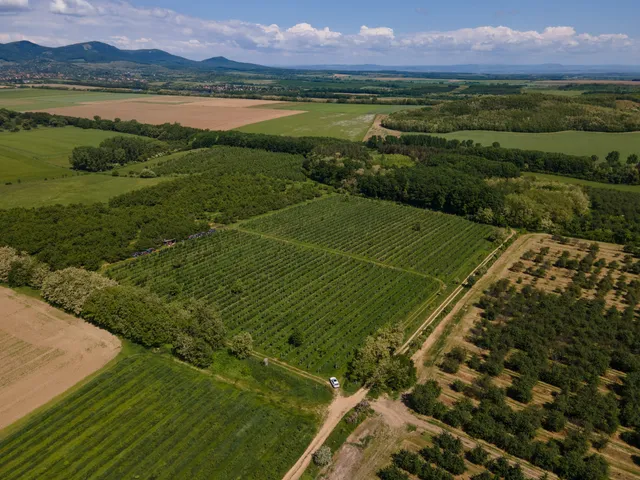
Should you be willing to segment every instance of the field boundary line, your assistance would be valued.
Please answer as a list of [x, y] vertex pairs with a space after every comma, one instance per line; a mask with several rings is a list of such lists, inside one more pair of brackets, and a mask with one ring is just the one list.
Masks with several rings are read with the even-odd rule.
[[318, 245], [278, 236], [255, 231], [238, 226], [235, 229], [242, 232], [259, 236], [265, 238], [301, 247], [332, 254], [368, 263], [374, 264], [383, 268], [391, 269], [399, 272], [411, 274], [427, 279], [432, 280], [441, 285], [441, 287], [445, 286], [444, 282], [436, 277], [416, 271], [394, 266], [371, 259], [337, 250], [332, 249]]
[[516, 233], [513, 229], [510, 234], [499, 246], [486, 256], [484, 260], [479, 264], [472, 271], [460, 284], [425, 320], [422, 324], [406, 341], [398, 350], [397, 353], [400, 354], [405, 353], [408, 349], [410, 345], [419, 335], [423, 330], [433, 323], [438, 316], [453, 302], [464, 288], [469, 279], [480, 269], [490, 262], [493, 258]]

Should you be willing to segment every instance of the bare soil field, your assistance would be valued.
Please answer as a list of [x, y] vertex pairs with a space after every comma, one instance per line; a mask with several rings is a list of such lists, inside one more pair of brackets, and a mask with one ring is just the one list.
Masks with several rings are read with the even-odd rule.
[[0, 286], [0, 430], [48, 402], [105, 365], [118, 354], [121, 348], [120, 340], [109, 333], [54, 308], [41, 301], [22, 295]]
[[142, 123], [157, 124], [172, 123], [177, 122], [183, 125], [198, 128], [217, 130], [229, 130], [250, 124], [297, 114], [303, 111], [260, 108], [249, 108], [253, 107], [274, 104], [279, 102], [264, 100], [188, 97], [165, 96], [150, 96], [146, 98], [122, 99], [109, 101], [87, 102], [73, 106], [49, 108], [38, 110], [54, 114], [81, 117], [92, 118], [96, 115], [106, 119], [136, 120]]

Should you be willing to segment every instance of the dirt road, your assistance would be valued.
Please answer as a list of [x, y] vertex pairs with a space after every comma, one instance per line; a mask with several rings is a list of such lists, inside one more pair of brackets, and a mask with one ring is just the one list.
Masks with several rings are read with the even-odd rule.
[[317, 449], [321, 447], [326, 440], [345, 414], [365, 398], [368, 390], [363, 388], [351, 396], [347, 397], [340, 396], [336, 397], [329, 407], [327, 415], [321, 428], [304, 453], [295, 464], [283, 478], [283, 480], [295, 480], [299, 479], [306, 469], [310, 462], [313, 454]]
[[[348, 397], [337, 397], [332, 403], [329, 408], [328, 413], [320, 430], [307, 449], [296, 463], [283, 478], [283, 480], [297, 480], [304, 472], [311, 460], [312, 455], [325, 441], [344, 415], [351, 409], [355, 407], [368, 394], [368, 389], [362, 388], [355, 395]], [[515, 231], [512, 231], [505, 241], [485, 258], [482, 263], [477, 266], [461, 284], [425, 321], [396, 353], [402, 353], [406, 350], [415, 337], [431, 323], [436, 319], [438, 315], [454, 301], [456, 297], [470, 277], [479, 269], [490, 261], [500, 250], [503, 244], [510, 240], [513, 235], [515, 235]], [[434, 332], [429, 338], [436, 336]]]
[[492, 283], [496, 280], [496, 275], [500, 274], [509, 265], [516, 261], [521, 253], [522, 245], [529, 243], [534, 239], [541, 238], [545, 235], [525, 235], [516, 239], [500, 257], [478, 281], [456, 304], [452, 310], [438, 325], [432, 333], [426, 340], [418, 351], [415, 352], [412, 358], [418, 370], [418, 378], [420, 381], [424, 357], [440, 337], [447, 326], [463, 308], [470, 304], [470, 301]]
[[[397, 353], [400, 354], [406, 352], [413, 340], [426, 328], [433, 323], [440, 314], [451, 304], [464, 288], [464, 286], [475, 273], [488, 264], [499, 252], [504, 244], [510, 240], [516, 233], [515, 231], [511, 231], [509, 235], [500, 246], [491, 252], [464, 280], [430, 316], [423, 323], [407, 340], [400, 348]], [[437, 338], [435, 330], [427, 339], [423, 345], [421, 351], [431, 338]], [[471, 288], [470, 292], [475, 290], [475, 288]]]

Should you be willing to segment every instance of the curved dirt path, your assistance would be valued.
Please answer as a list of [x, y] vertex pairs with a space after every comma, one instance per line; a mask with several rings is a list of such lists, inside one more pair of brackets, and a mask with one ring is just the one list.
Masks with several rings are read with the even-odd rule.
[[363, 388], [350, 397], [337, 396], [330, 405], [322, 426], [304, 453], [282, 479], [284, 480], [296, 480], [300, 478], [311, 461], [312, 455], [317, 449], [321, 447], [326, 440], [345, 414], [365, 398], [368, 390]]
[[386, 128], [381, 125], [382, 120], [388, 116], [387, 114], [377, 114], [374, 119], [373, 123], [365, 135], [363, 141], [367, 142], [366, 141], [370, 138], [374, 136], [394, 136], [398, 137], [401, 136], [401, 132], [396, 130], [391, 130]]

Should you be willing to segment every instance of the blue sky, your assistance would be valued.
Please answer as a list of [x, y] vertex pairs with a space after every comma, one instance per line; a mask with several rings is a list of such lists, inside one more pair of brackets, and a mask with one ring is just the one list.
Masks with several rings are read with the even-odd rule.
[[391, 26], [399, 32], [415, 32], [427, 30], [454, 30], [460, 28], [502, 24], [522, 30], [541, 30], [550, 25], [570, 25], [579, 30], [594, 34], [617, 32], [640, 35], [640, 0], [614, 0], [610, 2], [601, 0], [551, 0], [509, 1], [505, 0], [411, 1], [390, 2], [386, 0], [302, 0], [298, 1], [288, 0], [244, 0], [237, 2], [182, 2], [178, 4], [175, 0], [145, 0], [135, 3], [139, 5], [175, 9], [187, 14], [221, 20], [238, 19], [258, 23], [292, 25], [303, 22], [339, 30], [357, 30], [362, 24]]
[[99, 39], [123, 48], [159, 48], [194, 59], [223, 55], [234, 59], [275, 65], [376, 63], [386, 65], [441, 65], [461, 63], [491, 63], [640, 64], [640, 0], [616, 0], [609, 2], [590, 0], [544, 0], [521, 2], [497, 0], [420, 1], [416, 0], [393, 2], [378, 0], [337, 1], [247, 0], [232, 2], [200, 2], [161, 0], [132, 0], [128, 3], [120, 0], [0, 0], [0, 42], [26, 39], [51, 46]]

